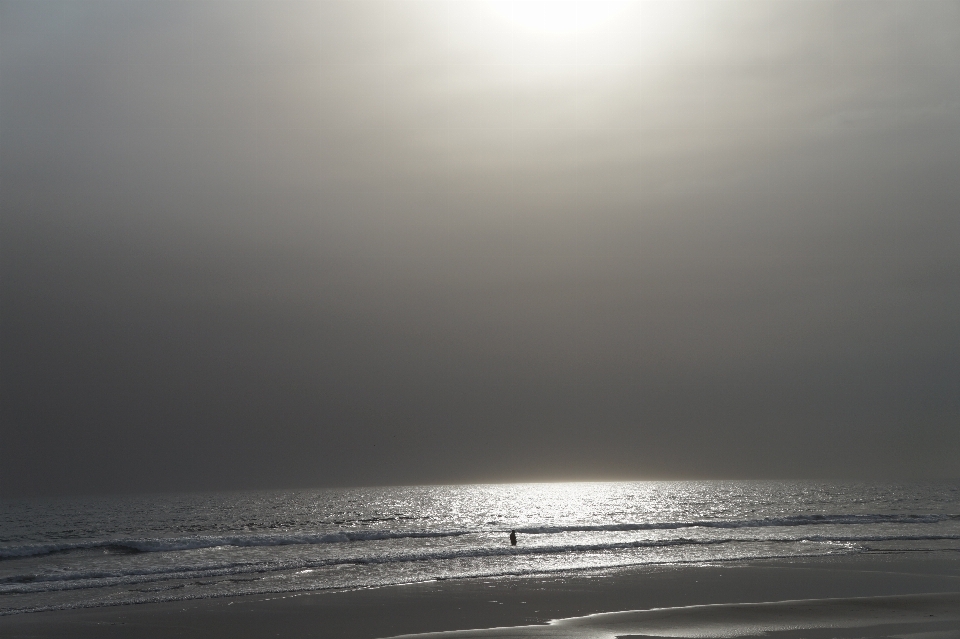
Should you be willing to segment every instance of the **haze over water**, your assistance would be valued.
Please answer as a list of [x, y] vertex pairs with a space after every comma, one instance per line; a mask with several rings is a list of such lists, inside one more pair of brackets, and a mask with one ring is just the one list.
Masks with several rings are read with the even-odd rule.
[[[0, 0], [0, 610], [5, 628], [73, 633], [126, 615], [139, 621], [115, 629], [268, 636], [295, 628], [312, 637], [332, 615], [350, 637], [487, 625], [489, 608], [448, 603], [521, 575], [559, 576], [523, 581], [501, 623], [546, 622], [521, 606], [534, 590], [556, 615], [601, 611], [632, 619], [662, 614], [623, 610], [736, 602], [724, 610], [763, 610], [783, 628], [799, 628], [785, 611], [801, 598], [844, 618], [855, 598], [900, 593], [886, 616], [921, 615], [926, 639], [953, 622], [927, 619], [944, 609], [956, 619], [957, 594], [915, 595], [955, 588], [960, 532], [960, 1], [937, 0]], [[240, 606], [131, 606], [115, 611], [30, 615], [31, 611], [244, 596]], [[493, 581], [358, 593], [353, 609], [344, 590], [469, 577]], [[412, 620], [408, 592], [429, 591], [424, 620]], [[573, 597], [559, 596], [574, 571], [588, 583]], [[324, 590], [335, 597], [272, 600]], [[516, 632], [548, 635], [558, 624]]]
[[954, 0], [853, 0], [545, 2], [370, 0], [332, 1], [0, 0], [0, 490], [4, 496], [550, 480], [767, 477], [949, 478], [960, 475], [960, 30], [960, 5]]

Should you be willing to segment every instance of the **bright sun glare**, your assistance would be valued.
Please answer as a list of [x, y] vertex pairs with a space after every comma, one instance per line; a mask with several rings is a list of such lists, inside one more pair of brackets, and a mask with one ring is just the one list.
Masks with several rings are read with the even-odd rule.
[[513, 22], [529, 30], [552, 33], [567, 33], [581, 31], [612, 17], [625, 2], [616, 0], [494, 0], [493, 4], [499, 13]]

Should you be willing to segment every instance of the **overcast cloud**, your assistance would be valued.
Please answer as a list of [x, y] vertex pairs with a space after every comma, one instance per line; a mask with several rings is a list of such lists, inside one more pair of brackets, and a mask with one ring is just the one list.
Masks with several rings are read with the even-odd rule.
[[472, 1], [229, 2], [0, 0], [0, 494], [522, 480], [735, 477], [957, 477], [960, 464], [960, 1], [612, 2], [583, 26], [555, 22], [525, 4]]

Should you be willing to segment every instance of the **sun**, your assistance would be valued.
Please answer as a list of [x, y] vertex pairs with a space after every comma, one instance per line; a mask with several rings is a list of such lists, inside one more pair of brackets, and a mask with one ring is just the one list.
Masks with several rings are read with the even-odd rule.
[[618, 0], [492, 0], [491, 3], [499, 14], [519, 26], [534, 31], [557, 34], [579, 32], [590, 28], [613, 17], [625, 2]]

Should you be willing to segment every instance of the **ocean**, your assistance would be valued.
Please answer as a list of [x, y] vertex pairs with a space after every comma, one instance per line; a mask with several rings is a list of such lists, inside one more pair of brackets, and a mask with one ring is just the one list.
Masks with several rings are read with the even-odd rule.
[[[45, 610], [255, 594], [363, 588], [434, 580], [613, 569], [644, 564], [706, 563], [866, 553], [915, 553], [960, 552], [960, 482], [901, 484], [699, 481], [470, 485], [269, 491], [0, 501], [0, 615]], [[509, 532], [516, 531], [518, 544], [511, 547]]]

